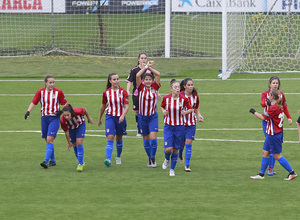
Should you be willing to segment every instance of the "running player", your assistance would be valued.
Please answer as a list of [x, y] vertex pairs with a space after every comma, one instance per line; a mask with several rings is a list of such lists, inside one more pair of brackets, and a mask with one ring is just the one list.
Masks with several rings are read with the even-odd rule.
[[121, 164], [121, 155], [123, 147], [123, 143], [122, 136], [127, 134], [126, 131], [126, 127], [127, 125], [125, 117], [129, 109], [128, 95], [127, 91], [119, 86], [119, 77], [116, 73], [112, 73], [108, 75], [108, 79], [106, 89], [103, 93], [102, 105], [100, 111], [100, 116], [98, 122], [98, 126], [102, 126], [102, 121], [101, 119], [106, 109], [105, 127], [107, 139], [106, 154], [106, 158], [104, 163], [107, 167], [111, 167], [111, 158], [113, 150], [114, 138], [116, 135], [116, 147], [117, 151], [116, 164]]
[[93, 121], [88, 112], [85, 108], [80, 108], [76, 107], [74, 108], [69, 104], [65, 106], [62, 108], [63, 115], [61, 118], [61, 128], [64, 130], [65, 134], [68, 144], [68, 150], [69, 152], [72, 146], [76, 157], [78, 160], [77, 172], [78, 170], [79, 172], [83, 171], [83, 166], [85, 165], [83, 161], [84, 153], [83, 142], [84, 136], [85, 138], [86, 125], [84, 117], [85, 115], [87, 118], [89, 123], [93, 124]]
[[269, 102], [270, 100], [270, 105], [267, 112], [262, 113], [264, 114], [257, 113], [252, 107], [249, 112], [252, 113], [258, 118], [263, 121], [267, 120], [266, 136], [263, 148], [263, 157], [262, 157], [260, 173], [254, 176], [250, 176], [251, 179], [264, 179], [264, 175], [269, 163], [269, 157], [271, 152], [275, 159], [289, 172], [288, 176], [283, 180], [291, 180], [297, 177], [296, 172], [292, 168], [286, 158], [281, 155], [282, 150], [283, 136], [283, 129], [284, 111], [283, 102], [280, 91], [276, 89], [270, 90]]
[[193, 80], [190, 78], [185, 78], [180, 84], [181, 95], [186, 97], [188, 100], [191, 106], [194, 110], [193, 112], [184, 116], [185, 124], [185, 142], [182, 147], [179, 150], [179, 161], [184, 164], [184, 159], [182, 155], [183, 154], [184, 144], [185, 144], [186, 148], [185, 153], [185, 166], [184, 170], [187, 172], [191, 172], [190, 163], [191, 156], [192, 152], [192, 142], [194, 138], [196, 130], [197, 117], [199, 122], [203, 122], [204, 118], [202, 116], [200, 112], [199, 103], [199, 99], [197, 91], [194, 87]]
[[54, 87], [55, 83], [54, 76], [48, 75], [44, 78], [45, 87], [38, 90], [35, 95], [25, 115], [25, 119], [29, 119], [30, 113], [36, 105], [40, 102], [41, 104], [41, 128], [42, 136], [46, 141], [46, 153], [44, 161], [40, 165], [45, 169], [51, 166], [55, 166], [56, 162], [54, 152], [54, 145], [53, 143], [58, 131], [60, 122], [60, 116], [55, 113], [60, 110], [60, 105], [64, 105], [67, 104], [67, 101], [62, 90], [58, 89]]
[[[171, 176], [175, 176], [175, 172], [174, 170], [177, 163], [178, 155], [178, 149], [182, 146], [184, 142], [185, 130], [184, 119], [184, 115], [189, 114], [193, 112], [193, 110], [187, 98], [180, 94], [180, 84], [173, 78], [170, 83], [171, 94], [165, 95], [161, 104], [161, 109], [163, 113], [164, 117], [164, 147], [165, 159], [162, 165], [162, 169], [167, 169], [171, 158], [171, 164], [169, 174]], [[186, 110], [184, 110], [186, 106]]]
[[[144, 148], [147, 154], [149, 161], [147, 165], [149, 167], [153, 167], [153, 168], [157, 167], [157, 163], [156, 163], [155, 159], [157, 148], [158, 117], [157, 108], [158, 90], [160, 87], [160, 73], [152, 67], [154, 65], [154, 61], [149, 61], [146, 66], [143, 63], [142, 68], [137, 74], [136, 79], [139, 95], [139, 105], [138, 124], [139, 132], [143, 135], [143, 140]], [[142, 75], [144, 83], [142, 83]], [[147, 70], [152, 71], [147, 73]], [[155, 76], [155, 82], [154, 78], [153, 73]]]

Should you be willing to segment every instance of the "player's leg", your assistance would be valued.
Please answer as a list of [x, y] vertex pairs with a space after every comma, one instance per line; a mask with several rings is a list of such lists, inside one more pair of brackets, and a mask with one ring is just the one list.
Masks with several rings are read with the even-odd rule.
[[116, 126], [116, 149], [117, 153], [116, 158], [116, 164], [121, 164], [121, 156], [123, 148], [123, 141], [122, 137], [127, 134], [126, 130], [127, 124], [126, 118], [123, 119], [125, 120], [121, 123], [117, 123]]
[[157, 147], [157, 136], [159, 123], [158, 122], [158, 114], [156, 113], [152, 115], [151, 114], [149, 123], [150, 139], [150, 144], [151, 154], [150, 152], [151, 165], [153, 168], [157, 167], [157, 164], [155, 159], [156, 155]]
[[190, 162], [192, 153], [192, 142], [194, 139], [196, 131], [196, 126], [194, 125], [192, 126], [185, 126], [185, 144], [186, 148], [185, 153], [185, 171], [187, 172], [191, 172], [190, 166]]
[[106, 158], [104, 162], [104, 164], [108, 167], [112, 166], [111, 165], [111, 158], [113, 150], [114, 139], [116, 126], [114, 117], [115, 119], [116, 117], [110, 115], [106, 115], [105, 126], [106, 134], [107, 138], [106, 151]]

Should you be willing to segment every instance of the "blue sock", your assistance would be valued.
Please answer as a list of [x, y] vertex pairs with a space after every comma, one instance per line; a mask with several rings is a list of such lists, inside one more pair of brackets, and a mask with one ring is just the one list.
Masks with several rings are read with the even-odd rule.
[[83, 145], [79, 145], [78, 144], [77, 149], [78, 155], [77, 153], [78, 157], [78, 164], [83, 165], [84, 150]]
[[282, 156], [278, 161], [282, 167], [283, 166], [290, 174], [291, 170], [292, 172], [293, 170], [290, 165], [286, 158], [285, 158]]
[[268, 166], [269, 162], [269, 158], [263, 157], [262, 156], [261, 167], [260, 173], [263, 173], [264, 174]]
[[173, 169], [174, 170], [177, 163], [178, 156], [178, 152], [177, 154], [172, 154], [171, 159], [171, 164], [170, 169]]
[[113, 150], [113, 145], [114, 141], [107, 140], [106, 153], [106, 158], [110, 160], [111, 160], [111, 158]]
[[78, 157], [77, 146], [74, 146], [73, 149], [74, 149], [74, 153], [77, 159], [78, 159]]
[[51, 161], [55, 162], [54, 148], [53, 146], [53, 150], [50, 158], [51, 160]]
[[273, 155], [274, 154], [270, 154], [269, 164], [269, 168], [272, 168], [273, 169], [275, 164], [275, 160], [276, 161]]
[[155, 140], [150, 140], [151, 150], [152, 148], [151, 154], [151, 158], [155, 158], [157, 149], [157, 139], [153, 139]]
[[171, 153], [166, 153], [164, 150], [165, 158], [166, 160], [170, 160], [170, 157]]
[[151, 155], [150, 142], [150, 140], [143, 140], [144, 146], [144, 148], [150, 160]]
[[186, 144], [185, 159], [185, 166], [189, 166], [190, 165], [190, 161], [192, 152], [192, 144]]
[[54, 150], [54, 145], [49, 143], [47, 143], [46, 147], [46, 151], [45, 160], [48, 164], [50, 157], [51, 157]]
[[122, 150], [123, 146], [123, 140], [119, 141], [116, 141], [117, 156], [117, 157], [121, 157]]

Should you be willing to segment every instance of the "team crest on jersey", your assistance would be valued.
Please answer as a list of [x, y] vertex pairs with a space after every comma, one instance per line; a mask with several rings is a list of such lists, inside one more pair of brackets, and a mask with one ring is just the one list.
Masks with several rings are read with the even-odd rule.
[[118, 97], [122, 99], [123, 98], [123, 94], [121, 92], [120, 94], [119, 92]]
[[151, 93], [155, 93], [155, 90], [153, 89], [151, 89]]
[[55, 94], [53, 94], [52, 97], [54, 99], [58, 96]]

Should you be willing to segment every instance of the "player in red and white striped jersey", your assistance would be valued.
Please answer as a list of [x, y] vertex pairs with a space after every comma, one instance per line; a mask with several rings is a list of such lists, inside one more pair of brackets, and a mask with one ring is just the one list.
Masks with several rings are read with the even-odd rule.
[[174, 170], [177, 163], [178, 155], [178, 149], [183, 145], [184, 141], [185, 130], [184, 119], [184, 115], [189, 114], [193, 111], [193, 109], [190, 104], [188, 100], [184, 95], [180, 95], [180, 84], [173, 78], [170, 83], [171, 90], [171, 94], [165, 95], [161, 104], [161, 109], [164, 115], [164, 137], [165, 159], [162, 166], [163, 169], [167, 169], [171, 155], [171, 163], [169, 175], [171, 176], [175, 176], [175, 172]]
[[281, 94], [278, 89], [273, 89], [270, 93], [270, 106], [267, 112], [262, 114], [258, 113], [252, 108], [250, 109], [250, 113], [252, 113], [258, 118], [263, 121], [267, 119], [267, 126], [266, 137], [263, 148], [263, 157], [262, 157], [260, 173], [254, 176], [250, 176], [251, 179], [264, 179], [264, 175], [269, 163], [269, 159], [270, 153], [273, 153], [274, 158], [289, 172], [288, 177], [283, 180], [291, 180], [297, 177], [296, 172], [292, 168], [286, 158], [281, 155], [282, 150], [283, 136], [283, 131], [284, 109]]
[[[264, 113], [267, 112], [270, 104], [269, 97], [270, 99], [270, 94], [271, 90], [276, 89], [280, 90], [280, 79], [276, 76], [272, 76], [269, 80], [268, 87], [269, 85], [269, 89], [261, 94], [261, 105], [264, 109]], [[289, 112], [284, 94], [280, 91], [283, 104], [284, 112], [288, 120], [289, 125], [293, 124], [292, 123], [292, 119]], [[274, 158], [272, 153], [271, 152], [270, 156], [268, 172], [268, 175], [272, 176], [273, 175], [278, 174], [274, 171], [275, 161], [276, 161]], [[262, 121], [262, 126], [264, 134], [265, 135], [266, 135], [267, 121]]]
[[61, 119], [61, 128], [64, 130], [65, 134], [68, 144], [68, 150], [69, 152], [72, 146], [76, 157], [78, 160], [78, 164], [77, 171], [81, 172], [83, 169], [84, 164], [83, 159], [84, 155], [83, 140], [85, 136], [86, 126], [84, 116], [86, 116], [88, 120], [89, 123], [93, 124], [93, 121], [88, 112], [85, 108], [80, 108], [76, 107], [74, 108], [69, 104], [65, 106], [62, 108], [63, 115]]
[[44, 80], [45, 87], [38, 90], [35, 95], [25, 115], [25, 119], [28, 119], [30, 113], [36, 105], [40, 102], [41, 104], [41, 124], [42, 138], [45, 138], [46, 142], [46, 152], [45, 159], [40, 165], [45, 168], [47, 168], [50, 166], [55, 166], [56, 164], [54, 153], [54, 145], [53, 143], [59, 128], [60, 117], [56, 115], [56, 111], [60, 111], [60, 105], [65, 105], [67, 102], [65, 98], [64, 94], [61, 90], [54, 87], [55, 81], [53, 76], [47, 75]]
[[[147, 154], [149, 163], [146, 166], [155, 168], [157, 165], [155, 159], [157, 148], [158, 117], [157, 108], [158, 90], [160, 87], [160, 73], [153, 68], [154, 62], [150, 60], [146, 65], [142, 65], [142, 69], [137, 73], [136, 78], [137, 85], [139, 94], [139, 106], [138, 123], [138, 127], [139, 131], [143, 137], [144, 148]], [[146, 71], [148, 70], [152, 71], [149, 73]], [[152, 72], [155, 76], [155, 80], [152, 74]], [[142, 83], [142, 76], [143, 80], [144, 83]]]
[[197, 117], [199, 122], [203, 122], [204, 118], [202, 116], [200, 112], [199, 103], [199, 97], [197, 92], [195, 88], [194, 87], [193, 80], [190, 78], [186, 78], [180, 83], [181, 89], [180, 87], [181, 92], [180, 94], [184, 96], [188, 99], [190, 104], [194, 110], [192, 113], [185, 115], [184, 119], [185, 121], [185, 142], [181, 148], [179, 150], [179, 161], [184, 164], [184, 160], [182, 155], [183, 153], [184, 145], [186, 146], [185, 157], [185, 169], [183, 169], [187, 172], [191, 172], [190, 166], [190, 162], [192, 151], [192, 142], [194, 138], [196, 131], [196, 129]]
[[115, 135], [116, 137], [116, 145], [117, 151], [116, 164], [121, 164], [121, 156], [123, 144], [122, 136], [127, 134], [126, 131], [126, 127], [127, 125], [125, 117], [129, 109], [128, 95], [127, 91], [119, 86], [119, 76], [115, 73], [109, 74], [106, 89], [103, 93], [102, 105], [100, 111], [100, 116], [98, 122], [98, 126], [102, 126], [102, 121], [101, 119], [105, 110], [106, 112], [105, 127], [107, 139], [106, 154], [106, 159], [104, 162], [107, 167], [111, 167], [111, 158], [113, 150], [113, 144]]

